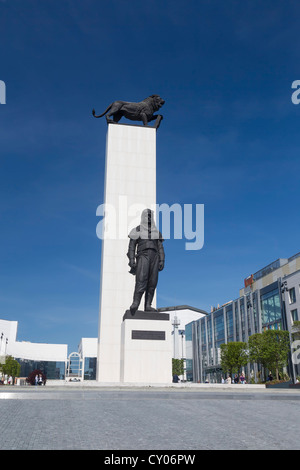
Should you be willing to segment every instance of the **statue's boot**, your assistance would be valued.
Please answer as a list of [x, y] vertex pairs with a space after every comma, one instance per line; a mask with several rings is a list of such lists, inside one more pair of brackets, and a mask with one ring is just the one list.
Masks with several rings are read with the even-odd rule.
[[145, 299], [145, 308], [144, 310], [148, 312], [155, 312], [159, 311], [151, 306], [154, 295], [154, 289], [152, 293], [152, 291], [148, 292], [146, 292]]
[[131, 304], [130, 309], [131, 313], [133, 316], [136, 312], [140, 304], [140, 303], [143, 293], [137, 293], [135, 292], [134, 294], [132, 306]]

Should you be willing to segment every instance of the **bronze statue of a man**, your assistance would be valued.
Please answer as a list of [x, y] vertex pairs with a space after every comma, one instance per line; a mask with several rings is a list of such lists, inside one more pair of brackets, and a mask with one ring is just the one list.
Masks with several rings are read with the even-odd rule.
[[152, 302], [157, 284], [158, 280], [158, 273], [163, 270], [164, 266], [165, 256], [163, 245], [163, 239], [155, 224], [153, 211], [146, 209], [142, 212], [140, 225], [133, 229], [129, 235], [130, 240], [127, 255], [129, 259], [130, 273], [136, 276], [135, 288], [132, 305], [130, 307], [131, 314], [134, 315], [140, 304], [141, 298], [145, 292], [145, 311], [155, 312], [157, 310], [151, 307]]

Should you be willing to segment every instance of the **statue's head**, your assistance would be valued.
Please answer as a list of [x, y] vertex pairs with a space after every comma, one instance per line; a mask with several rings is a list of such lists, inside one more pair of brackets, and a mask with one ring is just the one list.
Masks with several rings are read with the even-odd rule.
[[154, 213], [152, 210], [148, 209], [144, 209], [142, 212], [141, 217], [141, 225], [148, 226], [150, 225], [151, 227], [154, 223]]
[[140, 227], [144, 235], [141, 235], [141, 237], [145, 236], [147, 239], [149, 236], [150, 233], [152, 238], [156, 239], [159, 238], [159, 232], [156, 226], [154, 218], [154, 211], [149, 209], [142, 210]]
[[165, 101], [158, 95], [154, 94], [149, 97], [150, 98], [151, 98], [154, 105], [156, 111], [158, 110], [164, 105]]

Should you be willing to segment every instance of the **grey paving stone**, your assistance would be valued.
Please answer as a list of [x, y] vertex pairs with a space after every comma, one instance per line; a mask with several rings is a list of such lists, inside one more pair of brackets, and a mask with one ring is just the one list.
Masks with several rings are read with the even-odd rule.
[[247, 450], [264, 449], [288, 450], [300, 449], [300, 410], [299, 405], [300, 393], [266, 393], [256, 392], [238, 393], [232, 392], [226, 393], [211, 391], [200, 392], [160, 390], [66, 390], [44, 389], [35, 391], [30, 388], [21, 390], [14, 387], [14, 391], [0, 390], [0, 413], [2, 424], [2, 430], [0, 434], [0, 449], [5, 450], [172, 450], [202, 450], [243, 449]]

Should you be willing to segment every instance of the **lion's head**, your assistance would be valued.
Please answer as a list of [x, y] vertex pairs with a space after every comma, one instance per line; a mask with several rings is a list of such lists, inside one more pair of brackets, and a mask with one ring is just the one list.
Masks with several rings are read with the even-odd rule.
[[144, 101], [149, 100], [151, 100], [152, 103], [155, 111], [159, 110], [164, 104], [166, 102], [158, 95], [154, 94], [150, 96]]

